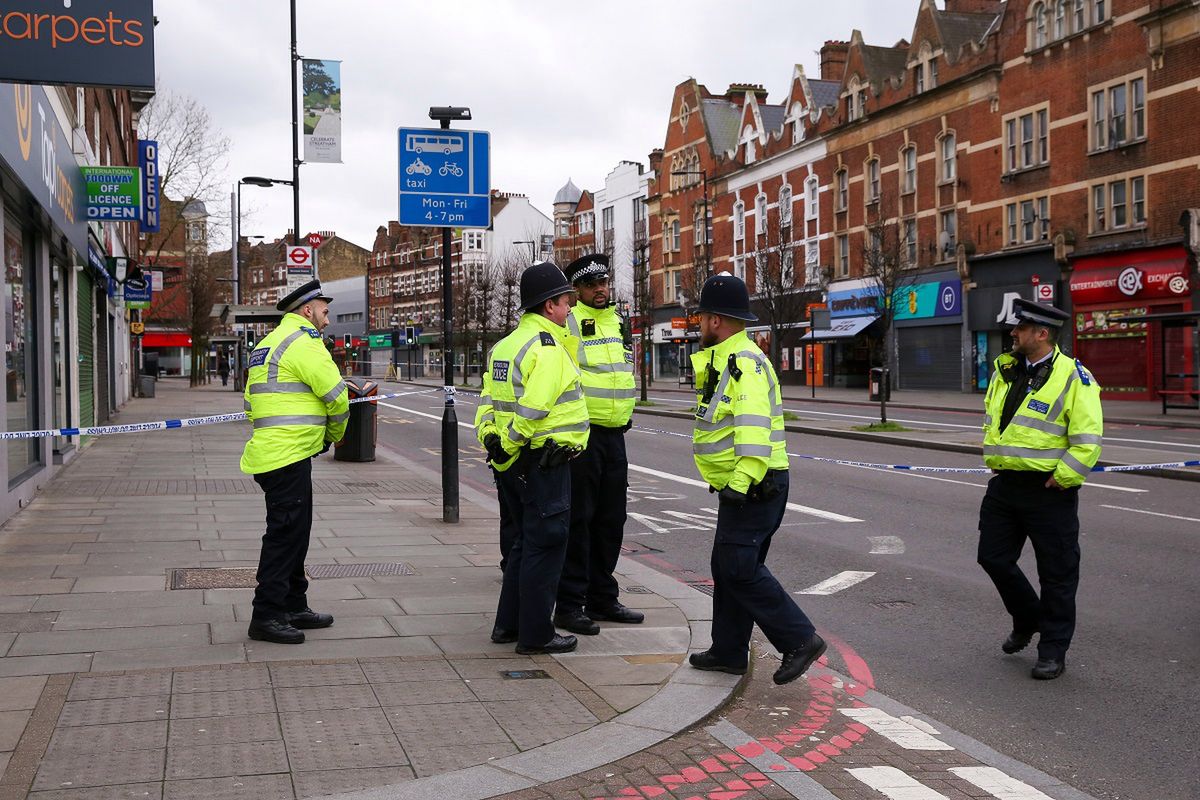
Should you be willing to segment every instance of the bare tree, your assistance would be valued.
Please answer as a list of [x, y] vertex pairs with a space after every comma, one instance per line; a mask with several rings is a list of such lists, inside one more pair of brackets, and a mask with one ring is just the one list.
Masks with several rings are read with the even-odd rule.
[[[187, 230], [189, 221], [195, 221], [200, 204], [218, 206], [223, 200], [224, 174], [231, 142], [215, 126], [206, 108], [193, 97], [169, 91], [158, 93], [141, 113], [138, 123], [139, 136], [158, 141], [159, 155], [160, 190], [164, 198], [179, 198], [179, 213], [163, 216], [160, 232], [148, 235], [143, 252], [144, 266], [174, 266], [164, 288], [185, 294], [182, 304], [187, 316], [182, 320], [168, 320], [186, 327], [192, 339], [190, 384], [195, 385], [207, 381], [206, 356], [215, 321], [211, 316], [211, 307], [219, 295], [217, 276], [226, 270], [209, 259], [206, 246], [215, 233], [228, 227], [221, 214], [203, 219], [203, 236], [195, 239]], [[183, 241], [183, 264], [177, 264], [178, 244]]]
[[885, 197], [874, 202], [868, 207], [867, 222], [864, 228], [863, 253], [863, 277], [867, 279], [866, 294], [874, 297], [876, 310], [885, 331], [881, 351], [875, 360], [884, 368], [884, 382], [880, 387], [880, 422], [887, 423], [886, 400], [892, 372], [894, 348], [894, 324], [897, 307], [917, 281], [917, 265], [916, 216], [900, 218], [888, 212], [895, 209], [894, 198]]
[[523, 259], [515, 251], [502, 258], [497, 265], [497, 287], [500, 294], [499, 301], [500, 329], [504, 331], [511, 330], [519, 320], [520, 314], [519, 291], [520, 277], [526, 266]]
[[648, 387], [651, 381], [647, 356], [650, 345], [649, 337], [653, 310], [655, 303], [650, 273], [649, 250], [645, 226], [635, 227], [631, 242], [633, 277], [633, 312], [632, 319], [637, 319], [640, 325], [641, 350], [639, 359], [640, 381], [640, 395], [643, 402], [648, 401]]
[[[785, 210], [786, 216], [768, 217], [764, 228], [757, 233], [754, 240], [756, 249], [752, 255], [754, 267], [754, 290], [771, 332], [769, 357], [774, 364], [780, 365], [784, 326], [795, 324], [803, 318], [809, 291], [818, 288], [819, 275], [814, 275], [811, 269], [796, 270], [797, 262], [806, 265], [803, 255], [803, 245], [794, 241], [790, 210]], [[798, 248], [801, 257], [797, 258]]]

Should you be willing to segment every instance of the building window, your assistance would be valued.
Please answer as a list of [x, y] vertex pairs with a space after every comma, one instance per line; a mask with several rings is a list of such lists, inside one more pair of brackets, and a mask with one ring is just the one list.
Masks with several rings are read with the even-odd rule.
[[743, 241], [745, 237], [745, 213], [744, 204], [739, 200], [734, 206], [734, 237], [735, 241]]
[[780, 223], [780, 227], [789, 227], [792, 223], [792, 191], [790, 185], [785, 185], [780, 190], [778, 200], [778, 207]]
[[812, 286], [819, 284], [820, 279], [819, 254], [819, 241], [816, 239], [810, 239], [805, 242], [805, 285]]
[[939, 217], [939, 242], [941, 259], [946, 260], [954, 257], [957, 240], [957, 213], [954, 208], [940, 212]]
[[928, 86], [929, 90], [937, 87], [938, 83], [938, 62], [936, 56], [931, 58], [928, 64], [929, 71]]
[[815, 176], [811, 176], [806, 180], [805, 187], [805, 219], [810, 220], [817, 219], [819, 211], [819, 179]]
[[915, 87], [915, 91], [919, 94], [925, 91], [925, 64], [918, 64], [914, 69]]
[[837, 263], [839, 276], [844, 277], [849, 276], [849, 239], [848, 235], [839, 235], [837, 238]]
[[464, 250], [467, 252], [482, 252], [484, 249], [484, 231], [465, 231], [463, 238]]
[[957, 176], [956, 159], [956, 137], [954, 133], [947, 133], [940, 139], [940, 154], [941, 182], [948, 182], [956, 180]]
[[1095, 0], [1094, 5], [1095, 12], [1094, 17], [1094, 23], [1098, 24], [1106, 20], [1106, 4], [1105, 0]]
[[848, 207], [848, 173], [846, 169], [842, 168], [835, 174], [836, 185], [837, 211], [845, 211]]
[[693, 221], [693, 244], [698, 247], [704, 243], [704, 212], [702, 207], [698, 207], [694, 210]]
[[915, 146], [909, 146], [902, 151], [902, 163], [903, 167], [902, 184], [902, 192], [908, 194], [916, 191], [917, 169], [917, 152]]
[[766, 195], [760, 193], [756, 198], [755, 204], [756, 222], [756, 236], [764, 236], [767, 232], [767, 211], [768, 205]]
[[867, 98], [867, 93], [866, 88], [861, 86], [860, 79], [856, 76], [850, 80], [848, 93], [845, 97], [847, 117], [848, 121], [855, 121], [865, 116], [865, 106]]
[[1049, 209], [1049, 198], [1045, 196], [1008, 204], [1006, 210], [1007, 245], [1026, 244], [1048, 240], [1050, 228]]
[[746, 261], [744, 255], [739, 255], [734, 257], [734, 275], [743, 281], [746, 281]]
[[679, 295], [679, 285], [681, 270], [669, 270], [664, 273], [664, 300], [669, 303], [677, 302]]
[[1082, 31], [1086, 26], [1086, 9], [1085, 4], [1086, 0], [1073, 0], [1074, 10], [1074, 32]]
[[1068, 34], [1067, 19], [1067, 0], [1055, 0], [1054, 9], [1054, 26], [1053, 30], [1055, 39], [1062, 39]]
[[880, 197], [880, 168], [878, 159], [871, 159], [866, 166], [867, 190], [866, 202], [870, 204], [878, 201]]
[[914, 267], [917, 265], [917, 247], [918, 243], [917, 228], [917, 222], [915, 218], [909, 218], [904, 221], [903, 228], [904, 242], [905, 266]]
[[1006, 172], [1013, 172], [1045, 165], [1049, 160], [1049, 130], [1048, 109], [1043, 108], [1037, 110], [1015, 115], [1005, 120], [1005, 129]]
[[204, 228], [203, 223], [187, 223], [186, 227], [187, 237], [189, 241], [193, 241], [195, 242], [202, 241], [204, 237]]
[[681, 224], [679, 219], [675, 219], [671, 221], [669, 228], [670, 240], [670, 250], [673, 252], [679, 252], [681, 249]]
[[611, 205], [602, 209], [602, 224], [604, 232], [611, 232], [614, 228], [614, 209]]
[[742, 141], [745, 147], [745, 162], [748, 164], [754, 163], [756, 159], [756, 141], [757, 135], [755, 130], [752, 125], [747, 125], [744, 130], [742, 136]]
[[1091, 146], [1093, 151], [1104, 150], [1143, 140], [1146, 136], [1146, 115], [1145, 78], [1139, 77], [1115, 85], [1094, 89], [1090, 92]]
[[1034, 31], [1033, 36], [1033, 48], [1043, 48], [1047, 43], [1046, 9], [1043, 3], [1039, 2], [1034, 4], [1031, 11], [1033, 18], [1032, 22]]
[[1099, 184], [1092, 187], [1092, 216], [1091, 225], [1093, 233], [1100, 233], [1144, 225], [1146, 221], [1145, 194], [1145, 177], [1135, 177], [1127, 180], [1112, 181], [1107, 184]]

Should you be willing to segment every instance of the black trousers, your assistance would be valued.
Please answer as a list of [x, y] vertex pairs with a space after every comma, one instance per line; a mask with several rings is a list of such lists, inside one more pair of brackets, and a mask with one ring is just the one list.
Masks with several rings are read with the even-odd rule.
[[515, 537], [508, 554], [496, 616], [496, 625], [504, 630], [517, 630], [519, 644], [530, 647], [539, 647], [550, 641], [556, 634], [551, 618], [566, 548], [570, 521], [571, 473], [567, 463], [544, 470], [535, 463], [542, 452], [526, 450], [511, 468], [498, 474], [499, 489], [513, 521]]
[[304, 574], [304, 563], [310, 541], [313, 501], [311, 474], [311, 459], [307, 458], [276, 470], [254, 475], [254, 479], [266, 493], [266, 532], [263, 536], [252, 615], [255, 620], [286, 619], [289, 613], [301, 611], [307, 607], [306, 593], [308, 582]]
[[500, 473], [493, 470], [493, 478], [496, 485], [499, 509], [499, 545], [501, 554], [500, 567], [502, 573], [506, 568], [509, 554], [517, 537], [518, 524], [510, 510], [504, 493], [501, 489], [500, 482]]
[[571, 462], [571, 519], [567, 549], [557, 594], [557, 612], [581, 611], [584, 607], [600, 610], [610, 608], [618, 601], [619, 587], [613, 575], [620, 553], [626, 516], [628, 473], [624, 431], [618, 428], [606, 428], [592, 425], [586, 450]]
[[782, 522], [786, 509], [790, 475], [785, 471], [771, 471], [764, 480], [773, 482], [780, 490], [776, 496], [767, 501], [750, 501], [740, 508], [724, 502], [719, 504], [717, 527], [711, 562], [714, 585], [711, 652], [723, 663], [734, 666], [746, 666], [753, 625], [757, 624], [774, 647], [782, 653], [805, 646], [815, 632], [813, 624], [765, 565], [772, 537]]
[[[1038, 647], [1039, 657], [1061, 659], [1069, 647], [1075, 627], [1076, 611], [1075, 600], [1079, 579], [1080, 551], [1079, 544], [1078, 489], [1049, 489], [1044, 486], [1050, 473], [1005, 471], [991, 477], [980, 508], [978, 561], [995, 585], [1017, 632], [1040, 632]], [[1040, 597], [1017, 564], [1027, 538], [1033, 544], [1041, 592]]]

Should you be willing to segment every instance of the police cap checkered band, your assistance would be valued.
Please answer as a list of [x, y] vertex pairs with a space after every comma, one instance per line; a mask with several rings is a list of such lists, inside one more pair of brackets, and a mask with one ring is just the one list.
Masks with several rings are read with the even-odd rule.
[[570, 263], [565, 272], [569, 281], [573, 284], [609, 275], [609, 257], [601, 252], [584, 256]]
[[324, 294], [321, 286], [318, 280], [312, 280], [290, 293], [277, 303], [276, 309], [285, 313], [289, 313], [316, 299], [332, 302], [332, 298]]
[[1016, 299], [1014, 303], [1014, 316], [1020, 322], [1025, 322], [1045, 327], [1062, 328], [1069, 318], [1069, 314], [1057, 308], [1025, 299]]

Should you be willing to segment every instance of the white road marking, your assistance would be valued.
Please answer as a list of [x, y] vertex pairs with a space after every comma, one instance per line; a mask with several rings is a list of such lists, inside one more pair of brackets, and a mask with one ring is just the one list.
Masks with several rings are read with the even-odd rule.
[[989, 793], [999, 800], [1051, 800], [1048, 796], [1036, 789], [992, 767], [951, 767], [948, 771]]
[[916, 726], [876, 708], [869, 707], [839, 709], [841, 713], [860, 722], [886, 738], [906, 749], [926, 751], [937, 750], [955, 750], [952, 746], [935, 738], [925, 731]]
[[802, 590], [794, 592], [795, 594], [810, 595], [830, 595], [848, 588], [864, 581], [873, 576], [876, 572], [852, 571], [844, 571], [826, 580]]
[[1192, 444], [1180, 442], [1166, 441], [1143, 440], [1137, 439], [1119, 438], [1104, 436], [1104, 443], [1115, 442], [1129, 442], [1138, 444], [1161, 445], [1171, 447], [1200, 448], [1200, 444]]
[[[822, 518], [831, 521], [853, 523], [863, 522], [864, 520], [832, 512], [788, 502], [787, 506], [789, 510]], [[629, 464], [629, 470], [673, 481], [687, 485], [708, 489], [708, 484], [702, 481], [632, 464]]]
[[[440, 415], [435, 415], [410, 409], [404, 407], [381, 401], [378, 404], [389, 408], [416, 415], [440, 422], [443, 417]], [[472, 424], [465, 423], [460, 421], [457, 426], [469, 429], [473, 431], [474, 429]]]
[[900, 717], [901, 720], [909, 724], [934, 736], [940, 735], [940, 731], [928, 722], [910, 715], [905, 715]]
[[1111, 509], [1173, 519], [1183, 521], [1196, 522], [1200, 522], [1200, 518], [1196, 518], [1169, 514], [1138, 509], [1101, 504], [1101, 507]]
[[868, 538], [872, 544], [870, 554], [901, 554], [905, 552], [905, 544], [901, 538], [896, 536], [873, 536]]
[[892, 800], [947, 800], [946, 796], [926, 786], [895, 767], [881, 767], [847, 768], [848, 773], [869, 787], [881, 793]]

